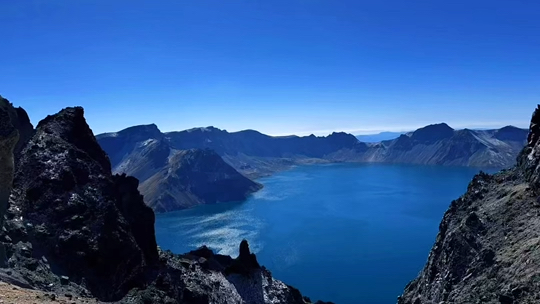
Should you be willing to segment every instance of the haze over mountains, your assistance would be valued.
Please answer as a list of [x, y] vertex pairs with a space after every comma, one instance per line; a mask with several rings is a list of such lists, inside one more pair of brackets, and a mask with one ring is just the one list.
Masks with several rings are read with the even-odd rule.
[[391, 140], [396, 138], [403, 134], [408, 133], [406, 132], [381, 132], [376, 134], [356, 135], [356, 137], [359, 141], [372, 143], [379, 142], [387, 140]]
[[97, 135], [98, 142], [109, 155], [114, 173], [125, 173], [137, 177], [141, 182], [140, 190], [145, 196], [147, 203], [156, 211], [161, 212], [184, 208], [199, 204], [242, 200], [262, 186], [248, 179], [260, 177], [301, 164], [339, 162], [396, 163], [504, 168], [512, 166], [527, 137], [527, 130], [510, 126], [493, 130], [455, 130], [443, 123], [428, 126], [400, 136], [396, 139], [373, 143], [360, 142], [354, 135], [341, 132], [335, 132], [325, 137], [309, 136], [287, 136], [273, 137], [251, 130], [230, 133], [214, 127], [196, 128], [182, 131], [162, 133], [155, 124], [130, 127], [118, 132]]

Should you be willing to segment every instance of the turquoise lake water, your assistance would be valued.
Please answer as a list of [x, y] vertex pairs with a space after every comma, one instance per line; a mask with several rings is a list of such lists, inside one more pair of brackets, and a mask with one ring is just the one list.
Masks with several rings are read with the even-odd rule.
[[334, 164], [326, 165], [303, 166], [259, 180], [266, 187], [244, 202], [207, 205], [181, 211], [157, 215], [156, 232], [158, 244], [164, 249], [169, 249], [176, 253], [184, 253], [205, 244], [218, 253], [236, 256], [242, 238], [248, 240], [260, 263], [268, 268], [276, 278], [298, 288], [308, 297], [343, 304], [394, 304], [407, 283], [416, 276], [423, 266], [435, 239], [440, 221], [450, 202], [464, 193], [469, 182], [480, 169], [459, 167], [396, 165]]

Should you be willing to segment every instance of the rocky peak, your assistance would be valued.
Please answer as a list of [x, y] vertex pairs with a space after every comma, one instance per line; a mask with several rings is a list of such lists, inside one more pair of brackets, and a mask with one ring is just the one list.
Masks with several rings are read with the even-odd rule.
[[494, 137], [500, 140], [505, 141], [514, 141], [518, 142], [523, 143], [525, 142], [528, 135], [528, 130], [520, 128], [513, 126], [505, 126], [495, 132]]
[[244, 239], [240, 244], [239, 251], [239, 256], [235, 259], [231, 260], [228, 266], [226, 267], [225, 272], [229, 274], [234, 274], [249, 275], [256, 271], [262, 269], [258, 262], [255, 254], [251, 253], [248, 242]]
[[540, 106], [539, 104], [533, 113], [530, 124], [528, 137], [527, 139], [528, 147], [535, 147], [537, 144], [540, 138]]
[[433, 124], [419, 129], [413, 132], [410, 139], [417, 141], [422, 142], [434, 142], [451, 137], [454, 133], [454, 129], [453, 129], [445, 123], [441, 123], [437, 124]]
[[49, 138], [55, 141], [63, 141], [63, 143], [72, 146], [80, 151], [84, 151], [89, 157], [100, 165], [106, 173], [111, 173], [111, 168], [110, 163], [107, 155], [101, 148], [96, 139], [92, 131], [86, 122], [84, 115], [84, 111], [82, 107], [74, 107], [61, 110], [58, 114], [48, 116], [38, 123], [37, 130], [38, 139], [45, 139]]
[[260, 266], [257, 260], [255, 255], [250, 252], [249, 244], [248, 244], [247, 240], [244, 239], [240, 244], [238, 260], [244, 265], [249, 268], [259, 268]]
[[[22, 150], [24, 146], [28, 141], [33, 134], [34, 130], [33, 126], [30, 121], [28, 115], [25, 110], [20, 107], [15, 108], [8, 100], [0, 96], [0, 110], [8, 115], [11, 126], [18, 130], [19, 135], [19, 139], [14, 149], [14, 153], [16, 158], [18, 158], [18, 155]], [[6, 132], [11, 128], [5, 125], [0, 126], [2, 132]]]
[[540, 189], [540, 149], [539, 145], [540, 137], [540, 105], [538, 105], [532, 116], [527, 139], [527, 146], [522, 151], [518, 157], [518, 167], [536, 191]]
[[[35, 133], [22, 152], [15, 176], [10, 224], [7, 229], [14, 244], [22, 242], [31, 244], [24, 255], [15, 255], [10, 258], [10, 266], [20, 270], [30, 282], [35, 275], [23, 265], [34, 262], [22, 263], [18, 259], [46, 259], [56, 274], [69, 277], [71, 281], [84, 286], [95, 296], [101, 300], [118, 300], [130, 289], [139, 284], [143, 278], [145, 268], [157, 260], [157, 251], [155, 237], [153, 233], [154, 215], [144, 204], [137, 188], [138, 183], [135, 179], [124, 176], [112, 176], [108, 158], [98, 144], [84, 118], [83, 108], [65, 108], [57, 114], [49, 116], [39, 123]], [[40, 280], [33, 285], [47, 285], [51, 282]], [[19, 224], [24, 224], [25, 233], [19, 232]]]
[[327, 137], [326, 138], [327, 141], [337, 149], [338, 148], [350, 148], [360, 143], [358, 139], [353, 135], [348, 133], [342, 132], [333, 132]]
[[16, 133], [17, 129], [12, 125], [10, 117], [7, 109], [0, 108], [0, 135], [2, 138], [6, 138], [13, 137], [12, 134]]
[[129, 127], [118, 132], [110, 133], [106, 133], [98, 135], [97, 138], [100, 140], [110, 137], [122, 137], [125, 141], [134, 142], [144, 141], [150, 139], [160, 139], [163, 137], [163, 133], [161, 132], [156, 124], [150, 124], [146, 125], [140, 125]]

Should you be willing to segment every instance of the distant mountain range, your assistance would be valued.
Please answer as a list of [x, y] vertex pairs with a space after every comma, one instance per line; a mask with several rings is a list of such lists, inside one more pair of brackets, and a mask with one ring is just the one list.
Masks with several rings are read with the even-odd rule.
[[527, 137], [527, 130], [510, 126], [493, 130], [455, 130], [443, 123], [428, 126], [392, 139], [374, 143], [361, 142], [353, 135], [341, 132], [324, 137], [308, 136], [289, 136], [273, 137], [251, 130], [230, 133], [213, 127], [197, 128], [183, 131], [162, 133], [155, 124], [132, 127], [115, 133], [99, 134], [97, 138], [103, 149], [108, 153], [115, 173], [125, 173], [137, 177], [141, 182], [140, 189], [149, 205], [159, 212], [174, 210], [200, 204], [244, 199], [251, 193], [260, 189], [261, 185], [248, 179], [264, 176], [300, 164], [338, 162], [395, 163], [487, 167], [503, 168], [512, 166]]
[[383, 141], [387, 140], [391, 140], [397, 138], [401, 135], [406, 133], [408, 132], [381, 132], [376, 134], [356, 135], [356, 138], [360, 141], [368, 143], [374, 143]]

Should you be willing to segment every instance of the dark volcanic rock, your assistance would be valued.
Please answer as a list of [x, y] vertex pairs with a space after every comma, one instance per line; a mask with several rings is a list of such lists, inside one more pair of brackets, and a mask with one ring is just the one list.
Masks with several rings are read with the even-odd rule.
[[[19, 157], [20, 152], [26, 144], [33, 133], [33, 127], [25, 110], [21, 108], [14, 108], [10, 102], [0, 96], [0, 228], [3, 228], [4, 220], [9, 203], [9, 198], [11, 193], [13, 182], [15, 164]], [[0, 243], [0, 267], [6, 264], [6, 249], [4, 245]]]
[[240, 245], [238, 260], [238, 261], [244, 265], [248, 268], [253, 269], [259, 268], [260, 267], [259, 262], [258, 264], [255, 254], [250, 253], [249, 245], [247, 241], [248, 240], [243, 240]]
[[0, 96], [0, 109], [8, 112], [11, 122], [14, 128], [18, 130], [19, 134], [19, 139], [15, 147], [14, 152], [16, 158], [18, 158], [19, 153], [21, 152], [25, 145], [33, 135], [34, 131], [33, 125], [31, 124], [30, 120], [26, 111], [20, 107], [15, 108], [8, 100]]
[[[55, 273], [66, 275], [74, 282], [85, 285], [94, 295], [103, 300], [113, 300], [118, 299], [141, 280], [144, 269], [148, 262], [155, 260], [157, 255], [157, 248], [153, 247], [153, 252], [145, 242], [155, 243], [155, 236], [147, 236], [148, 232], [139, 232], [144, 228], [153, 230], [153, 222], [135, 222], [137, 218], [153, 219], [153, 214], [144, 213], [140, 205], [142, 199], [132, 194], [136, 189], [120, 177], [113, 180], [108, 158], [95, 139], [83, 116], [83, 108], [68, 108], [55, 115], [49, 116], [38, 124], [35, 134], [23, 151], [16, 173], [13, 206], [16, 211], [15, 219], [21, 216], [26, 227], [27, 240], [33, 245], [32, 256], [37, 257], [45, 256]], [[143, 252], [137, 241], [142, 241]]]
[[116, 198], [115, 202], [118, 209], [129, 224], [136, 242], [143, 252], [146, 262], [151, 263], [157, 262], [158, 258], [157, 245], [155, 237], [155, 231], [154, 227], [155, 221], [155, 215], [151, 208], [147, 206], [138, 190], [139, 181], [134, 177], [123, 175], [113, 175], [114, 191]]
[[[0, 227], [2, 227], [4, 218], [8, 205], [13, 182], [14, 168], [14, 149], [19, 139], [19, 132], [12, 124], [7, 110], [0, 108]], [[0, 264], [3, 264], [4, 258], [5, 257], [3, 247], [0, 246]]]
[[530, 130], [528, 136], [528, 141], [527, 145], [518, 158], [518, 167], [522, 170], [524, 175], [530, 182], [532, 187], [536, 189], [540, 189], [540, 151], [539, 147], [540, 137], [540, 104], [532, 115], [530, 126]]
[[[416, 279], [407, 286], [397, 303], [404, 304], [459, 303], [540, 303], [540, 242], [540, 222], [538, 218], [540, 214], [538, 178], [540, 127], [540, 106], [533, 115], [528, 139], [529, 143], [521, 153], [516, 167], [491, 175], [480, 173], [473, 178], [465, 194], [451, 203], [441, 222], [439, 232], [424, 268]], [[514, 133], [515, 130], [506, 129], [503, 133]]]
[[235, 273], [240, 274], [247, 275], [256, 270], [261, 268], [257, 260], [255, 254], [250, 253], [249, 245], [247, 241], [243, 240], [240, 245], [239, 254], [238, 258], [234, 260], [231, 264], [226, 270], [227, 273]]

